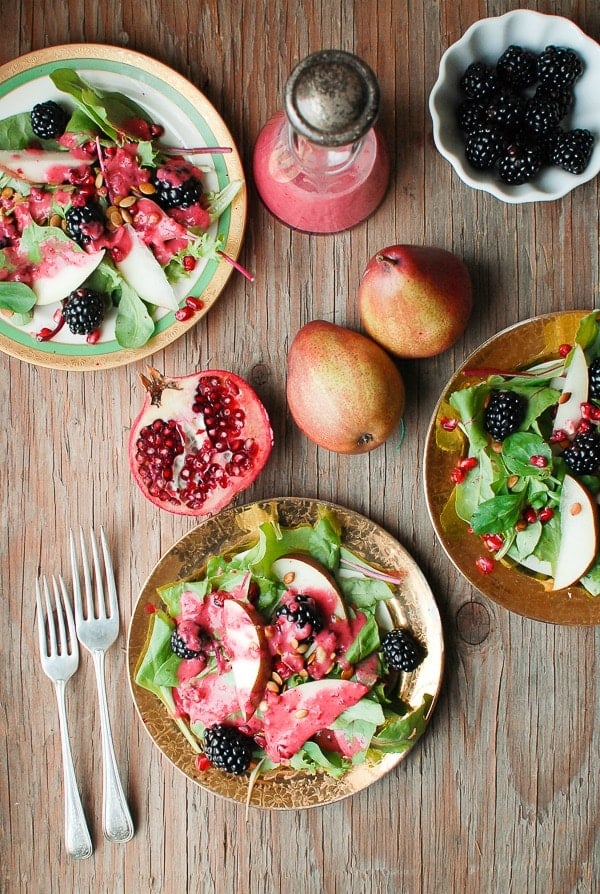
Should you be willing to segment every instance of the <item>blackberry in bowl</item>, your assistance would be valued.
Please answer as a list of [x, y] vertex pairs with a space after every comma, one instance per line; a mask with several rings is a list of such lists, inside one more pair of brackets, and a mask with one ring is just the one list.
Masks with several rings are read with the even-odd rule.
[[[473, 24], [458, 41], [448, 48], [441, 59], [438, 78], [428, 99], [437, 151], [448, 161], [465, 184], [513, 204], [556, 199], [594, 178], [600, 170], [600, 107], [595, 96], [600, 78], [600, 46], [566, 18], [520, 9], [499, 16], [483, 19]], [[487, 160], [487, 152], [477, 151], [473, 162], [473, 132], [491, 127], [499, 132], [505, 148], [490, 165], [478, 165], [481, 155]]]

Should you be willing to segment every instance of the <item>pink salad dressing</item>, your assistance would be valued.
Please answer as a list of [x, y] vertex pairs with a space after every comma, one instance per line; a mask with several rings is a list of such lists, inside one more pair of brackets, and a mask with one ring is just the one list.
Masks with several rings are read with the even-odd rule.
[[[280, 111], [267, 123], [259, 135], [253, 154], [253, 172], [257, 188], [262, 200], [271, 213], [281, 221], [294, 229], [311, 233], [333, 233], [351, 228], [373, 213], [384, 197], [389, 179], [389, 155], [384, 141], [378, 129], [374, 128], [365, 135], [356, 152], [345, 168], [341, 166], [323, 171], [318, 156], [328, 151], [330, 166], [336, 152], [341, 158], [350, 151], [347, 146], [336, 150], [314, 147], [306, 141], [299, 143], [303, 155], [300, 159], [291, 148], [291, 131], [284, 113]], [[307, 156], [309, 152], [315, 153], [312, 159]]]
[[[192, 722], [198, 721], [207, 726], [227, 721], [261, 742], [265, 741], [265, 711], [271, 712], [266, 742], [270, 755], [284, 759], [288, 757], [285, 742], [289, 736], [296, 695], [278, 695], [268, 687], [274, 670], [283, 681], [293, 674], [301, 674], [309, 683], [323, 680], [337, 662], [343, 671], [356, 670], [356, 684], [337, 681], [359, 698], [377, 680], [377, 655], [370, 656], [355, 669], [343, 657], [367, 618], [360, 612], [352, 619], [340, 618], [335, 613], [336, 603], [335, 592], [315, 587], [304, 588], [302, 594], [313, 598], [318, 607], [323, 626], [305, 646], [302, 641], [304, 632], [284, 615], [266, 626], [246, 599], [247, 581], [230, 593], [216, 591], [202, 598], [190, 590], [184, 590], [180, 598], [180, 613], [176, 620], [178, 633], [188, 648], [195, 650], [206, 649], [217, 658], [217, 671], [197, 677], [206, 666], [206, 655], [182, 660], [178, 669], [179, 684], [174, 693], [178, 710]], [[243, 600], [249, 617], [253, 619], [259, 634], [244, 647], [244, 625], [236, 622], [224, 606], [228, 600]], [[248, 695], [246, 717], [240, 710], [239, 678], [236, 686], [235, 662], [246, 668]], [[332, 736], [330, 745], [350, 757], [359, 751], [361, 743], [355, 740], [345, 740]], [[292, 606], [299, 592], [290, 587], [282, 597], [282, 605]], [[345, 708], [346, 692], [340, 695], [338, 715]], [[278, 716], [283, 718], [278, 732]], [[279, 748], [279, 735], [284, 743]]]

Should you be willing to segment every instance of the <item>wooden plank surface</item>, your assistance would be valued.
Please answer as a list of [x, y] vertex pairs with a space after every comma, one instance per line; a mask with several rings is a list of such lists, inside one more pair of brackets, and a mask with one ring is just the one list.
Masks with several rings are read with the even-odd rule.
[[[509, 0], [354, 0], [208, 0], [200, 2], [0, 0], [3, 28], [0, 63], [41, 47], [73, 42], [95, 42], [130, 47], [167, 63], [202, 89], [227, 122], [242, 154], [249, 181], [249, 219], [241, 260], [256, 276], [254, 284], [233, 276], [212, 312], [184, 337], [152, 358], [156, 366], [175, 375], [208, 366], [231, 368], [254, 383], [272, 415], [276, 446], [268, 467], [243, 499], [301, 494], [335, 501], [367, 515], [395, 535], [418, 560], [436, 595], [446, 631], [447, 667], [442, 695], [426, 736], [394, 773], [349, 800], [307, 812], [250, 812], [195, 788], [160, 756], [136, 718], [126, 684], [125, 629], [142, 582], [162, 553], [194, 523], [159, 512], [143, 500], [130, 478], [126, 456], [127, 433], [141, 400], [136, 368], [81, 373], [46, 370], [0, 355], [0, 393], [6, 423], [0, 428], [3, 504], [1, 594], [4, 611], [0, 705], [0, 888], [7, 892], [178, 892], [340, 894], [469, 892], [587, 894], [600, 889], [598, 632], [592, 628], [557, 628], [511, 615], [484, 598], [457, 574], [436, 541], [427, 515], [420, 467], [427, 425], [442, 385], [472, 349], [501, 329], [538, 313], [599, 304], [598, 180], [557, 202], [514, 207], [463, 186], [433, 146], [427, 102], [442, 52], [475, 20], [519, 7]], [[365, 263], [376, 250], [396, 242], [438, 244], [463, 256], [472, 274], [476, 306], [465, 337], [441, 357], [400, 365], [407, 385], [406, 436], [362, 457], [340, 457], [318, 449], [301, 435], [285, 412], [285, 351], [300, 325], [318, 317], [358, 329], [357, 284]], [[305, 53], [329, 46], [355, 51], [373, 66], [380, 80], [383, 102], [382, 123], [394, 160], [393, 183], [377, 215], [348, 234], [309, 238], [275, 223], [260, 205], [249, 176], [252, 146], [261, 126], [278, 107], [286, 75]], [[34, 625], [34, 582], [39, 572], [66, 571], [68, 527], [104, 524], [115, 553], [123, 623], [120, 644], [109, 653], [107, 675], [117, 755], [135, 817], [136, 838], [124, 847], [103, 842], [100, 822], [101, 754], [91, 661], [84, 660], [68, 698], [76, 766], [96, 845], [93, 858], [76, 864], [67, 858], [63, 847], [60, 742], [52, 690], [40, 671]], [[596, 40], [600, 37], [600, 7], [595, 0], [527, 3], [528, 8], [569, 16]]]

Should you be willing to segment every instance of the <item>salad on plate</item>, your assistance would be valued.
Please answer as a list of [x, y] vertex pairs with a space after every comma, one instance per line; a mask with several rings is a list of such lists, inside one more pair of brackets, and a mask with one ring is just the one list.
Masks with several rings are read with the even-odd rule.
[[436, 441], [443, 450], [458, 451], [459, 458], [451, 472], [452, 492], [442, 516], [442, 527], [453, 515], [466, 524], [473, 537], [479, 538], [483, 548], [476, 564], [481, 574], [492, 574], [499, 561], [540, 579], [548, 592], [562, 591], [578, 584], [591, 598], [600, 595], [600, 545], [598, 539], [598, 503], [600, 499], [600, 311], [594, 310], [581, 318], [573, 343], [560, 345], [557, 357], [524, 368], [511, 370], [486, 368], [462, 370], [465, 377], [475, 381], [451, 392], [436, 421]]
[[402, 592], [403, 574], [374, 567], [344, 546], [339, 522], [332, 510], [323, 506], [316, 521], [287, 528], [273, 518], [260, 521], [257, 539], [249, 546], [221, 555], [212, 555], [194, 580], [179, 580], [159, 588], [160, 605], [149, 604], [149, 630], [132, 677], [137, 685], [157, 696], [197, 757], [195, 761], [198, 774], [210, 768], [248, 778], [250, 789], [258, 779], [286, 769], [339, 779], [359, 763], [375, 765], [390, 753], [400, 754], [412, 747], [425, 729], [435, 693], [421, 693], [416, 704], [408, 704], [400, 697], [400, 679], [418, 674], [428, 648], [408, 626], [395, 624], [387, 605]]
[[154, 335], [157, 320], [171, 311], [180, 320], [188, 319], [202, 307], [201, 299], [187, 295], [209, 258], [237, 263], [226, 255], [214, 225], [242, 188], [242, 180], [230, 182], [216, 193], [206, 187], [206, 170], [198, 160], [213, 153], [230, 152], [232, 147], [173, 147], [161, 144], [163, 129], [140, 105], [125, 95], [93, 86], [71, 68], [57, 68], [49, 75], [55, 88], [65, 97], [65, 101], [46, 100], [0, 121], [0, 312], [11, 325], [24, 329], [38, 342], [56, 339], [62, 329], [71, 338], [92, 345], [105, 338], [115, 339], [121, 348], [140, 348]]

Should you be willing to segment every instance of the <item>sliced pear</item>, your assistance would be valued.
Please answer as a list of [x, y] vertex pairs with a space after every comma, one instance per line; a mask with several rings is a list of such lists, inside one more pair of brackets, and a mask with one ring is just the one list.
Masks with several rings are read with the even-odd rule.
[[239, 705], [243, 718], [247, 719], [253, 715], [262, 697], [265, 686], [270, 676], [271, 670], [270, 656], [262, 624], [251, 606], [231, 598], [223, 602], [223, 641], [231, 660], [231, 667]]
[[130, 287], [145, 301], [154, 305], [176, 311], [179, 306], [172, 287], [167, 278], [162, 268], [150, 249], [142, 240], [131, 226], [127, 225], [127, 250], [122, 259], [114, 262], [117, 268]]
[[93, 158], [83, 158], [76, 156], [69, 151], [32, 149], [23, 150], [0, 150], [0, 169], [14, 178], [35, 184], [60, 184], [68, 181], [70, 171], [87, 166], [91, 166]]
[[343, 620], [347, 618], [345, 607], [338, 587], [334, 579], [324, 567], [310, 557], [300, 554], [289, 554], [279, 558], [273, 562], [272, 571], [274, 575], [296, 593], [312, 596], [320, 607], [326, 612], [329, 617], [336, 617]]
[[559, 507], [560, 517], [560, 544], [556, 564], [552, 589], [554, 591], [566, 588], [580, 579], [594, 562], [598, 548], [598, 508], [596, 502], [584, 486], [574, 476], [566, 475], [563, 482]]
[[66, 298], [74, 290], [80, 287], [97, 267], [104, 256], [104, 251], [89, 253], [72, 247], [66, 242], [57, 242], [56, 246], [58, 250], [54, 251], [50, 244], [41, 246], [43, 262], [34, 271], [31, 287], [36, 296], [38, 305], [42, 306], [54, 303]]
[[573, 350], [573, 355], [564, 379], [562, 389], [562, 396], [560, 400], [554, 422], [554, 432], [563, 431], [569, 436], [573, 436], [582, 418], [581, 409], [581, 404], [587, 402], [589, 382], [587, 362], [582, 347], [576, 344]]

